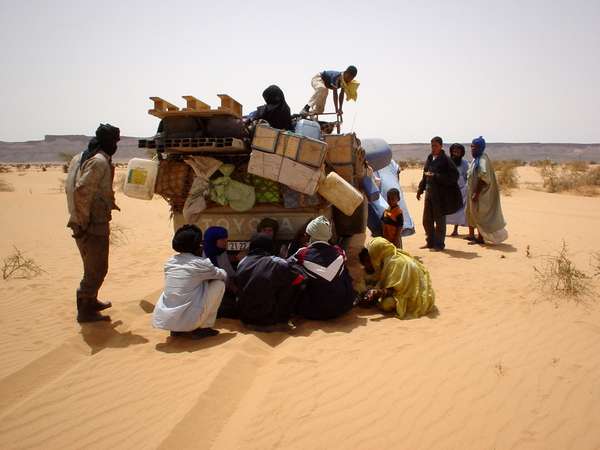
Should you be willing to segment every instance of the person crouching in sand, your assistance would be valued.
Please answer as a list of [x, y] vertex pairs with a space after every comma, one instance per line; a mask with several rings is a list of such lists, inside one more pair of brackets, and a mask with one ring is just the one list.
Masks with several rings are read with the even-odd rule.
[[388, 312], [394, 311], [399, 318], [416, 318], [427, 314], [433, 310], [435, 301], [435, 294], [431, 282], [430, 276], [425, 266], [405, 251], [398, 249], [391, 243], [384, 238], [378, 237], [370, 241], [366, 248], [358, 255], [368, 275], [373, 275], [376, 281], [375, 288], [367, 291], [365, 295], [365, 300], [370, 303], [375, 303], [382, 310]]
[[217, 267], [207, 258], [202, 257], [202, 232], [196, 225], [184, 225], [173, 235], [172, 248], [178, 253], [169, 259], [165, 265], [165, 288], [155, 307], [153, 315], [153, 327], [162, 329], [169, 330], [173, 336], [197, 339], [218, 334], [217, 330], [212, 329], [225, 291], [226, 271]]

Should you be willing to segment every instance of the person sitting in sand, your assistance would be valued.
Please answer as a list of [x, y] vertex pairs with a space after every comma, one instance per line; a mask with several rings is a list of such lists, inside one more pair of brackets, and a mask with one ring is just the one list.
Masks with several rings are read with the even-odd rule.
[[237, 318], [236, 302], [236, 298], [238, 290], [234, 282], [235, 270], [232, 264], [227, 250], [228, 242], [228, 231], [225, 227], [213, 226], [206, 229], [204, 236], [204, 251], [203, 256], [209, 259], [215, 266], [224, 270], [227, 274], [226, 285], [226, 289], [223, 300], [219, 309], [217, 317]]
[[300, 249], [288, 259], [292, 263], [301, 266], [307, 277], [305, 290], [298, 302], [297, 313], [308, 319], [323, 320], [335, 318], [345, 313], [352, 308], [355, 297], [355, 293], [352, 286], [352, 280], [346, 267], [346, 255], [340, 247], [331, 245], [329, 241], [332, 236], [331, 224], [326, 217], [320, 216], [310, 222], [306, 228], [306, 232], [310, 237], [309, 246]]
[[287, 256], [287, 245], [284, 245], [281, 241], [277, 241], [277, 236], [279, 229], [279, 224], [276, 220], [272, 218], [266, 217], [261, 220], [258, 224], [256, 229], [258, 233], [266, 234], [270, 236], [273, 240], [273, 254], [278, 256], [285, 257]]
[[395, 312], [399, 318], [416, 318], [428, 314], [434, 308], [435, 296], [429, 273], [423, 264], [406, 252], [397, 248], [384, 238], [378, 237], [371, 240], [361, 255], [361, 261], [367, 274], [374, 276], [376, 281], [375, 288], [367, 291], [365, 297], [366, 302], [374, 303], [382, 310], [388, 312]]
[[[471, 150], [473, 158], [469, 167], [467, 181], [467, 203], [466, 212], [469, 228], [469, 236], [465, 239], [470, 240], [469, 244], [482, 244], [486, 242], [492, 244], [498, 244], [508, 239], [508, 234], [505, 228], [506, 223], [503, 216], [500, 200], [500, 195], [494, 169], [490, 160], [485, 152], [486, 142], [481, 136], [472, 141]], [[474, 231], [476, 227], [479, 232], [476, 238]]]
[[171, 336], [184, 337], [195, 339], [216, 335], [218, 331], [211, 328], [215, 323], [217, 312], [222, 300], [225, 290], [226, 272], [213, 264], [209, 259], [202, 257], [202, 232], [196, 225], [185, 225], [175, 232], [172, 242], [172, 247], [177, 253], [165, 263], [165, 288], [156, 305], [153, 314], [153, 327], [171, 331]]
[[300, 291], [300, 286], [304, 278], [300, 272], [286, 260], [273, 255], [273, 240], [271, 236], [258, 233], [251, 238], [248, 255], [240, 261], [236, 273], [236, 283], [239, 287], [238, 302], [239, 317], [244, 324], [265, 327], [273, 326], [279, 324], [287, 324], [293, 315], [297, 298]]

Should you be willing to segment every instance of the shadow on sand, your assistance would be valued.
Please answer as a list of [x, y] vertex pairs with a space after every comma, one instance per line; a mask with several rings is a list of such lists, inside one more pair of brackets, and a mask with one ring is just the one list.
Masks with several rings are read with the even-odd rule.
[[485, 248], [491, 250], [503, 252], [508, 253], [513, 253], [518, 251], [518, 249], [512, 245], [511, 244], [507, 244], [501, 243], [502, 244], [488, 245], [484, 245]]
[[446, 248], [443, 252], [451, 257], [455, 258], [471, 260], [480, 257], [479, 253], [473, 252], [467, 252], [459, 250], [451, 249]]
[[356, 328], [367, 324], [368, 318], [364, 317], [364, 311], [358, 308], [354, 308], [347, 313], [339, 318], [327, 321], [317, 321], [309, 320], [297, 317], [292, 320], [295, 327], [279, 327], [271, 331], [261, 331], [247, 327], [242, 322], [232, 319], [219, 319], [216, 324], [216, 328], [223, 329], [245, 335], [252, 334], [271, 347], [276, 347], [289, 338], [310, 336], [314, 331], [321, 331], [327, 333], [332, 333], [339, 332], [348, 333]]
[[202, 350], [221, 345], [235, 337], [237, 333], [225, 333], [221, 332], [218, 335], [204, 338], [199, 340], [195, 340], [182, 338], [175, 338], [168, 336], [165, 342], [156, 344], [155, 349], [158, 351], [165, 353], [174, 353], [193, 352]]
[[81, 324], [81, 334], [83, 339], [92, 351], [92, 355], [97, 353], [106, 348], [125, 348], [134, 345], [144, 344], [150, 341], [141, 335], [134, 334], [130, 331], [122, 333], [115, 329], [124, 322], [117, 321], [115, 322], [105, 322], [87, 323]]
[[429, 313], [422, 317], [408, 317], [403, 319], [399, 319], [397, 316], [392, 313], [386, 313], [378, 311], [375, 307], [365, 310], [372, 312], [371, 316], [376, 316], [371, 318], [368, 320], [375, 322], [379, 322], [388, 319], [400, 320], [405, 321], [412, 320], [418, 320], [423, 318], [434, 319], [438, 318], [440, 314], [438, 307], [435, 304], [432, 309]]

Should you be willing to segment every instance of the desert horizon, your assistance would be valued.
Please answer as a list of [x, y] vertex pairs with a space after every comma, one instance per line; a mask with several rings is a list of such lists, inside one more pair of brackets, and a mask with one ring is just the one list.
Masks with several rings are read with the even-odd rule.
[[[546, 160], [558, 162], [577, 161], [600, 162], [600, 143], [562, 143], [548, 142], [544, 143], [536, 142], [488, 142], [488, 151], [496, 160], [521, 160], [527, 162]], [[44, 140], [37, 140], [17, 142], [0, 141], [0, 163], [14, 164], [23, 163], [64, 163], [65, 159], [83, 150], [92, 137], [83, 135], [45, 135]], [[429, 152], [429, 143], [390, 143], [394, 157], [397, 161], [411, 161], [424, 160]], [[118, 162], [125, 162], [134, 157], [148, 157], [145, 149], [138, 148], [138, 141], [142, 137], [122, 136], [119, 145], [119, 149], [114, 158]], [[455, 141], [448, 140], [445, 144], [446, 148]]]

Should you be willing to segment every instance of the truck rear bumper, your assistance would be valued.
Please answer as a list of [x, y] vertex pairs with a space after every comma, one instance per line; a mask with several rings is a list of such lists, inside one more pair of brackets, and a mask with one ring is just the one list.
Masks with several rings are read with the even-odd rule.
[[[214, 208], [201, 215], [200, 219], [194, 223], [204, 232], [209, 226], [221, 226], [228, 230], [230, 241], [249, 241], [251, 237], [256, 231], [258, 223], [263, 219], [268, 217], [276, 220], [279, 224], [277, 240], [292, 240], [300, 228], [306, 225], [308, 221], [320, 215], [324, 215], [331, 220], [331, 207], [326, 206], [318, 208], [293, 209], [287, 210], [280, 208], [255, 208], [246, 212], [233, 212], [229, 209]], [[175, 230], [187, 223], [185, 219], [181, 213], [175, 213], [173, 220]]]

